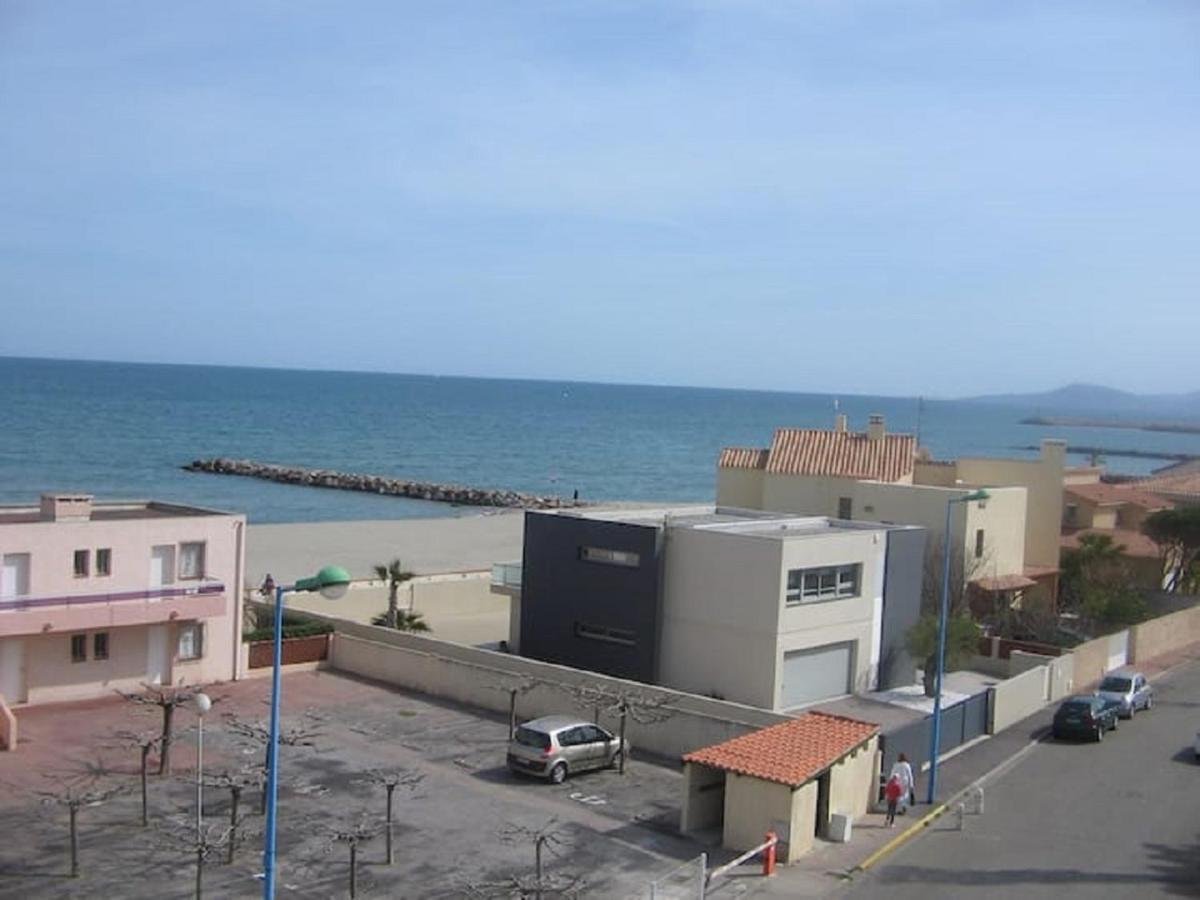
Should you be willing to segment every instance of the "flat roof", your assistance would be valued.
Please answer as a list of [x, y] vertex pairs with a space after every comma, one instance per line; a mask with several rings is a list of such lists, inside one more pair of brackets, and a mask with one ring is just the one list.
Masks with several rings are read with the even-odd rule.
[[[64, 518], [59, 522], [111, 521], [236, 515], [232, 513], [200, 507], [147, 500], [127, 501], [93, 501], [87, 518], [77, 517]], [[0, 505], [0, 524], [54, 523], [56, 521], [43, 518], [39, 505], [22, 504]]]
[[785, 539], [854, 532], [913, 529], [918, 526], [885, 524], [877, 522], [837, 519], [832, 517], [791, 514], [708, 505], [651, 508], [605, 508], [552, 510], [538, 513], [660, 528], [665, 526]]

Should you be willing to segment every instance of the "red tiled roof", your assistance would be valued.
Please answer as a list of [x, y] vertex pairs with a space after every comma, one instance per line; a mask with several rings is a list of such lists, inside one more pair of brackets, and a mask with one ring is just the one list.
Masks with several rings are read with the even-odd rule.
[[1060, 538], [1060, 549], [1079, 549], [1079, 538], [1085, 534], [1107, 535], [1118, 545], [1124, 547], [1122, 554], [1134, 558], [1157, 558], [1159, 554], [1158, 546], [1138, 530], [1119, 529], [1081, 529], [1063, 533]]
[[803, 785], [877, 734], [881, 728], [875, 724], [821, 712], [808, 712], [792, 720], [772, 726], [684, 755], [682, 760], [794, 787]]
[[1038, 583], [1031, 578], [1017, 574], [995, 576], [983, 576], [970, 580], [971, 584], [987, 592], [1000, 592], [1012, 590], [1020, 590], [1034, 586]]
[[767, 449], [757, 448], [727, 447], [722, 450], [719, 461], [719, 468], [744, 469], [762, 469], [766, 467], [769, 453]]
[[914, 435], [886, 434], [876, 440], [863, 433], [807, 429], [779, 428], [775, 433], [766, 468], [768, 473], [802, 475], [819, 475], [893, 482], [911, 474], [914, 468], [916, 445]]
[[1144, 491], [1168, 495], [1180, 495], [1200, 498], [1200, 471], [1184, 471], [1184, 474], [1165, 475], [1148, 478], [1134, 483], [1136, 487]]
[[1130, 504], [1150, 510], [1169, 508], [1171, 504], [1147, 490], [1141, 489], [1138, 485], [1097, 483], [1065, 485], [1064, 492], [1098, 505], [1113, 505]]

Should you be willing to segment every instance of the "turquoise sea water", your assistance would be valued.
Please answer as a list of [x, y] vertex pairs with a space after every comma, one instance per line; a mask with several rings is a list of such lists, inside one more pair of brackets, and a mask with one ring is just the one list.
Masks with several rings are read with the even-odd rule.
[[[724, 445], [767, 446], [776, 426], [832, 427], [833, 395], [374, 374], [0, 358], [0, 502], [28, 502], [45, 490], [80, 490], [106, 498], [149, 498], [192, 503], [246, 513], [255, 522], [396, 518], [476, 513], [439, 504], [182, 472], [179, 467], [193, 458], [218, 455], [407, 478], [569, 495], [576, 488], [584, 499], [712, 501], [717, 454]], [[937, 455], [1025, 455], [1012, 448], [1060, 436], [1078, 444], [1200, 453], [1200, 436], [1103, 429], [1058, 429], [1018, 425], [1020, 417], [1039, 411], [955, 402], [924, 401], [921, 440]], [[863, 428], [868, 413], [884, 413], [890, 431], [916, 431], [919, 407], [915, 399], [845, 396], [838, 398], [853, 427]], [[1144, 473], [1162, 462], [1110, 458], [1110, 469]]]

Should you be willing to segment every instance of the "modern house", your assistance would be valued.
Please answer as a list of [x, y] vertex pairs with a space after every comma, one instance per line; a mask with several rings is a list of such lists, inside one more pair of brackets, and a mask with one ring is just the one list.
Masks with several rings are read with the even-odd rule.
[[985, 487], [990, 495], [984, 503], [955, 504], [951, 511], [951, 544], [962, 554], [954, 566], [977, 593], [1015, 602], [1025, 596], [1052, 599], [1057, 591], [1059, 525], [1066, 468], [1064, 442], [1044, 440], [1037, 459], [962, 458], [951, 461], [934, 460], [918, 449], [914, 436], [888, 433], [882, 416], [871, 416], [866, 432], [849, 431], [845, 416], [838, 416], [834, 430], [777, 428], [770, 448], [725, 448], [719, 458], [717, 502], [745, 508], [915, 525], [928, 529], [930, 546], [941, 555], [948, 502]]
[[525, 656], [776, 710], [792, 709], [840, 695], [911, 682], [915, 669], [904, 648], [905, 635], [918, 618], [926, 534], [923, 529], [702, 506], [635, 510], [579, 510], [527, 513], [520, 587], [508, 586], [513, 596], [513, 650]]
[[97, 502], [89, 495], [46, 494], [36, 506], [0, 506], [0, 694], [10, 706], [101, 696], [115, 689], [136, 689], [141, 683], [201, 683], [236, 678], [241, 626], [239, 591], [243, 568], [245, 517], [205, 509], [154, 502]]

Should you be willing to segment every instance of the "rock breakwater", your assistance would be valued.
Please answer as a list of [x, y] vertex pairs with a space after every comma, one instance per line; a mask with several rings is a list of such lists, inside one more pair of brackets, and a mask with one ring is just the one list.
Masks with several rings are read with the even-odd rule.
[[377, 475], [339, 472], [325, 469], [309, 469], [225, 458], [196, 459], [180, 468], [186, 471], [248, 477], [288, 484], [366, 492], [461, 505], [529, 509], [548, 509], [577, 507], [585, 504], [577, 500], [505, 490], [471, 487], [458, 485], [409, 481]]

